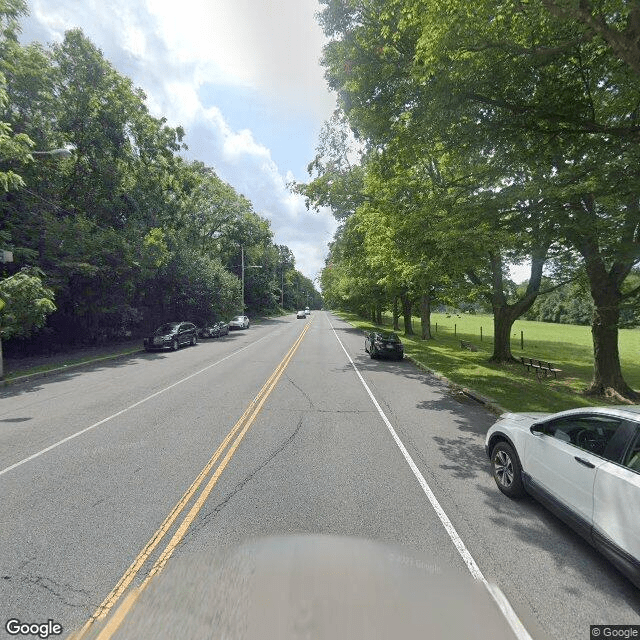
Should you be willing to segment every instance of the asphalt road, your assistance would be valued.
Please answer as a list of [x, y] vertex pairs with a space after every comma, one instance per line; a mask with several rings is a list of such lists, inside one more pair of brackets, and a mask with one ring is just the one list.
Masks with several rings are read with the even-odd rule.
[[[296, 536], [289, 545], [277, 537], [267, 553], [251, 551], [267, 566], [321, 565], [324, 557], [357, 559], [350, 579], [361, 578], [359, 592], [369, 594], [365, 566], [379, 551], [364, 544], [354, 553], [349, 542], [372, 541], [393, 550], [390, 557], [432, 569], [425, 572], [474, 582], [470, 574], [498, 587], [524, 629], [519, 638], [589, 639], [589, 624], [640, 624], [640, 593], [594, 550], [533, 500], [511, 501], [498, 491], [490, 475], [482, 438], [495, 418], [482, 406], [452, 393], [444, 384], [408, 363], [369, 360], [361, 333], [328, 313], [315, 312], [305, 321], [286, 316], [175, 352], [142, 354], [0, 390], [0, 637], [8, 637], [5, 620], [62, 625], [64, 637], [85, 627], [85, 637], [160, 637], [141, 613], [173, 601], [176, 616], [189, 615], [187, 603], [194, 592], [211, 593], [202, 584], [215, 575], [217, 600], [233, 602], [241, 577], [223, 583], [217, 564], [223, 551], [265, 536]], [[453, 587], [451, 611], [469, 611], [472, 597]], [[263, 589], [280, 593], [277, 579], [262, 569]], [[287, 590], [304, 589], [305, 579], [288, 575]], [[255, 594], [242, 611], [250, 628]], [[205, 626], [231, 624], [217, 614]], [[397, 578], [391, 593], [404, 593]], [[298, 629], [293, 637], [315, 637]], [[176, 630], [166, 637], [187, 637]]]

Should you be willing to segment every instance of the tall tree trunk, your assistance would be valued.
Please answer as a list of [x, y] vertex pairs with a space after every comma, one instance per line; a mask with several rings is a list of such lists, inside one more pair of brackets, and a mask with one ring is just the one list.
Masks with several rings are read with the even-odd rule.
[[[595, 307], [592, 325], [592, 334], [594, 349], [594, 374], [590, 385], [585, 392], [586, 395], [597, 396], [611, 396], [637, 400], [640, 396], [626, 382], [623, 377], [620, 364], [618, 342], [619, 304], [602, 304], [603, 300], [598, 300]], [[605, 295], [601, 298], [609, 297]]]
[[633, 267], [634, 259], [626, 256], [613, 262], [608, 271], [596, 239], [582, 236], [576, 244], [585, 261], [585, 265], [590, 284], [590, 288], [595, 307], [592, 324], [592, 336], [594, 348], [594, 377], [585, 392], [586, 395], [615, 397], [621, 400], [636, 400], [640, 398], [640, 394], [634, 391], [625, 381], [621, 369], [618, 346], [620, 306], [622, 300], [621, 285]]
[[399, 297], [395, 295], [393, 305], [393, 331], [399, 331], [399, 318], [400, 314], [399, 309]]
[[421, 336], [423, 340], [432, 339], [430, 319], [431, 307], [430, 309], [431, 302], [430, 293], [424, 293], [421, 297]]
[[[502, 255], [495, 253], [489, 253], [492, 278], [490, 292], [485, 296], [491, 301], [494, 318], [494, 350], [489, 362], [510, 362], [515, 360], [511, 352], [510, 343], [511, 330], [514, 322], [530, 308], [536, 300], [540, 287], [544, 262], [546, 258], [547, 247], [543, 246], [532, 253], [531, 264], [531, 275], [525, 294], [513, 304], [508, 304], [504, 289]], [[481, 286], [485, 285], [475, 273], [469, 272], [469, 276], [474, 283]]]
[[414, 334], [412, 323], [412, 302], [408, 294], [403, 294], [401, 297], [402, 306], [404, 321], [404, 334], [408, 336]]
[[521, 314], [516, 311], [513, 306], [505, 304], [500, 306], [494, 306], [493, 310], [494, 334], [494, 349], [490, 361], [495, 362], [505, 362], [514, 361], [515, 359], [511, 352], [510, 338], [512, 326], [515, 321]]
[[376, 307], [376, 324], [381, 325], [383, 324], [382, 315], [382, 305], [378, 304]]
[[372, 305], [370, 308], [370, 314], [371, 322], [374, 324], [376, 324], [376, 310], [375, 305]]

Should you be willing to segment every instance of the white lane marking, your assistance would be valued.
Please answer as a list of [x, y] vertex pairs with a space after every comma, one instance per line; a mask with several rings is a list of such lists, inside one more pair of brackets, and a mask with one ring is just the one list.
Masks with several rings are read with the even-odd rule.
[[503, 614], [512, 629], [518, 640], [532, 640], [530, 635], [523, 625], [506, 597], [497, 585], [488, 583], [471, 554], [462, 540], [434, 494], [393, 427], [338, 336], [330, 320], [330, 325], [339, 343], [386, 426], [431, 504], [452, 541], [462, 558], [472, 576], [483, 583]]
[[190, 379], [231, 358], [241, 352], [257, 344], [266, 338], [272, 335], [272, 331], [261, 338], [198, 371], [150, 395], [119, 411], [55, 443], [0, 471], [0, 476], [30, 461], [35, 459], [65, 443], [105, 423], [158, 396], [168, 390]]

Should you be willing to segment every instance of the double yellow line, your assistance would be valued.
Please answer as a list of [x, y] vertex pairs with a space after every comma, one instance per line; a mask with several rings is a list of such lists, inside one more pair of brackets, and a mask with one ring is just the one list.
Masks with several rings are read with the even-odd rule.
[[[69, 636], [69, 640], [82, 640], [97, 621], [104, 620], [131, 584], [158, 545], [191, 500], [226, 449], [226, 454], [189, 511], [141, 584], [139, 588], [131, 590], [128, 595], [101, 631], [95, 640], [108, 640], [118, 628], [137, 598], [152, 578], [162, 570], [201, 509], [249, 429], [255, 420], [266, 400], [275, 387], [302, 341], [311, 323], [309, 321], [305, 326], [298, 338], [273, 372], [197, 477], [110, 593], [78, 632]], [[231, 446], [226, 448], [233, 439]]]

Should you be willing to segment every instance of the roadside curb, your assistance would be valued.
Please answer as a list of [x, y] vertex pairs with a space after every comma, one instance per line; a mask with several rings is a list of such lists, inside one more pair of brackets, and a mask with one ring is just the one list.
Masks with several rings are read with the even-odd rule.
[[420, 369], [432, 375], [436, 378], [444, 382], [453, 390], [463, 394], [466, 396], [483, 405], [493, 413], [498, 416], [509, 412], [492, 399], [472, 390], [453, 382], [438, 372], [431, 369], [413, 357], [405, 354], [405, 358], [411, 362]]
[[80, 368], [89, 365], [108, 360], [114, 360], [127, 357], [144, 352], [144, 349], [138, 349], [134, 351], [103, 356], [82, 362], [65, 365], [51, 369], [0, 380], [0, 387], [4, 387], [18, 383], [26, 382], [54, 375], [58, 373]]

